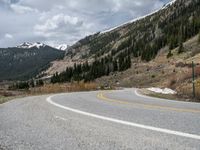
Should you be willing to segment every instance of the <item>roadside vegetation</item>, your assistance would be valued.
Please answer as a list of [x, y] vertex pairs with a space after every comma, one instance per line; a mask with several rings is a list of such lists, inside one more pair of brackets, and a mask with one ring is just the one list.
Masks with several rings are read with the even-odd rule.
[[14, 91], [10, 91], [3, 89], [5, 90], [0, 90], [0, 104], [4, 103], [16, 98], [24, 97], [26, 94], [27, 93]]
[[7, 88], [1, 89], [0, 90], [0, 104], [7, 102], [13, 99], [19, 98], [27, 96], [40, 95], [48, 94], [63, 93], [75, 92], [86, 91], [103, 90], [107, 90], [114, 89], [114, 88], [107, 85], [100, 85], [94, 82], [86, 82], [88, 83], [83, 82], [79, 82], [61, 83], [57, 83], [53, 84], [49, 83], [45, 83], [41, 80], [36, 81], [32, 80], [30, 81], [23, 81], [12, 84], [6, 89]]
[[44, 94], [61, 93], [70, 92], [87, 91], [97, 90], [98, 89], [98, 85], [95, 83], [89, 83], [79, 82], [75, 82], [73, 83], [69, 83], [57, 84], [59, 83], [55, 84], [46, 84], [42, 86], [34, 88], [31, 88], [29, 91], [29, 92], [31, 95]]

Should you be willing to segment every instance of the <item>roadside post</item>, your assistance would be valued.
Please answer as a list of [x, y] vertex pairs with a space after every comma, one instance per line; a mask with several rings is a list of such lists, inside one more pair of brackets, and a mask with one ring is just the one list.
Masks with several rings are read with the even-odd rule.
[[192, 80], [193, 86], [193, 98], [197, 97], [196, 96], [195, 87], [195, 65], [193, 60], [192, 63], [192, 72], [193, 82]]

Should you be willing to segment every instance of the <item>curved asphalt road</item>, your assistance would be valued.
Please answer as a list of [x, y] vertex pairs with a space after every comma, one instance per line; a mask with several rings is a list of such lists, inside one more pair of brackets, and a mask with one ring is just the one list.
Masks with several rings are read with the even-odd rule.
[[98, 149], [102, 150], [129, 149], [143, 149], [147, 150], [162, 149], [200, 150], [200, 104], [196, 103], [179, 102], [147, 97], [140, 95], [133, 89], [125, 89], [123, 90], [107, 92], [103, 91], [91, 92], [85, 92], [62, 94], [43, 96], [29, 97], [16, 100], [0, 105], [0, 150], [14, 149], [27, 150], [31, 149], [36, 150], [80, 150], [93, 150]]

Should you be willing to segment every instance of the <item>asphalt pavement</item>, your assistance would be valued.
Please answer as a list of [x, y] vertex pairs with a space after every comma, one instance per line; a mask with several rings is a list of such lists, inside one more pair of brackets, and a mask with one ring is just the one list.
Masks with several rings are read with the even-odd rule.
[[14, 100], [0, 105], [0, 150], [68, 150], [136, 150], [152, 150], [156, 149], [161, 150], [173, 149], [182, 150], [200, 150], [200, 103], [194, 103], [184, 102], [147, 97], [138, 93], [136, 89], [123, 89], [125, 90], [107, 91], [81, 92], [51, 95], [28, 97]]

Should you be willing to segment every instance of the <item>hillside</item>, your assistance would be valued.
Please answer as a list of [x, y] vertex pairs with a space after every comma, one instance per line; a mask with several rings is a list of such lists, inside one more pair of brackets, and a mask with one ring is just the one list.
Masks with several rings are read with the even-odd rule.
[[[187, 95], [191, 94], [191, 63], [193, 59], [198, 64], [200, 63], [199, 54], [200, 53], [199, 48], [198, 36], [200, 28], [200, 1], [196, 0], [177, 0], [165, 5], [162, 9], [161, 9], [149, 15], [140, 18], [115, 28], [89, 36], [81, 40], [69, 48], [64, 60], [57, 62], [46, 72], [54, 75], [51, 82], [64, 82], [73, 80], [78, 81], [82, 80], [87, 81], [94, 80], [100, 84], [106, 84], [121, 86], [134, 86], [147, 87], [152, 86], [169, 87], [177, 90]], [[60, 74], [53, 74], [56, 72], [63, 72]], [[199, 75], [198, 71], [197, 67], [197, 75]]]
[[[113, 61], [119, 61], [121, 54], [125, 57], [130, 56], [132, 60], [139, 58], [143, 61], [147, 62], [155, 58], [161, 49], [165, 48], [165, 51], [169, 52], [180, 45], [184, 42], [191, 38], [199, 33], [200, 25], [200, 1], [196, 0], [176, 0], [166, 5], [161, 9], [147, 16], [123, 25], [108, 31], [94, 34], [83, 39], [78, 42], [69, 48], [65, 58], [62, 62], [55, 62], [53, 66], [47, 72], [49, 74], [53, 74], [57, 72], [63, 72], [66, 68], [66, 64], [68, 64], [72, 67], [74, 63], [86, 62], [85, 61], [93, 62], [95, 58], [102, 59], [100, 58], [111, 57]], [[109, 68], [110, 72], [114, 72], [112, 62], [104, 64], [104, 67]], [[57, 64], [59, 63], [59, 67]]]
[[49, 67], [51, 62], [58, 59], [62, 59], [64, 55], [64, 52], [53, 48], [46, 45], [40, 44], [39, 43], [34, 45], [35, 44], [32, 45], [28, 43], [25, 43], [17, 47], [9, 48], [0, 48], [0, 81], [3, 80], [26, 80], [34, 77], [40, 73], [42, 71]]
[[[195, 69], [196, 77], [196, 81], [200, 81], [200, 44], [198, 41], [198, 35], [186, 41], [183, 45], [186, 52], [179, 54], [178, 52], [178, 48], [173, 49], [172, 52], [173, 56], [167, 58], [168, 53], [164, 48], [159, 52], [155, 59], [152, 60], [147, 63], [142, 61], [138, 59], [132, 61], [132, 67], [124, 72], [116, 72], [109, 75], [111, 76], [105, 76], [96, 80], [97, 83], [101, 85], [107, 85], [123, 87], [140, 87], [144, 88], [153, 87], [159, 87], [163, 88], [167, 87], [176, 90], [181, 97], [189, 98], [192, 94], [192, 69], [191, 64], [193, 60], [196, 65]], [[197, 93], [200, 97], [200, 86], [196, 84], [197, 88]]]

